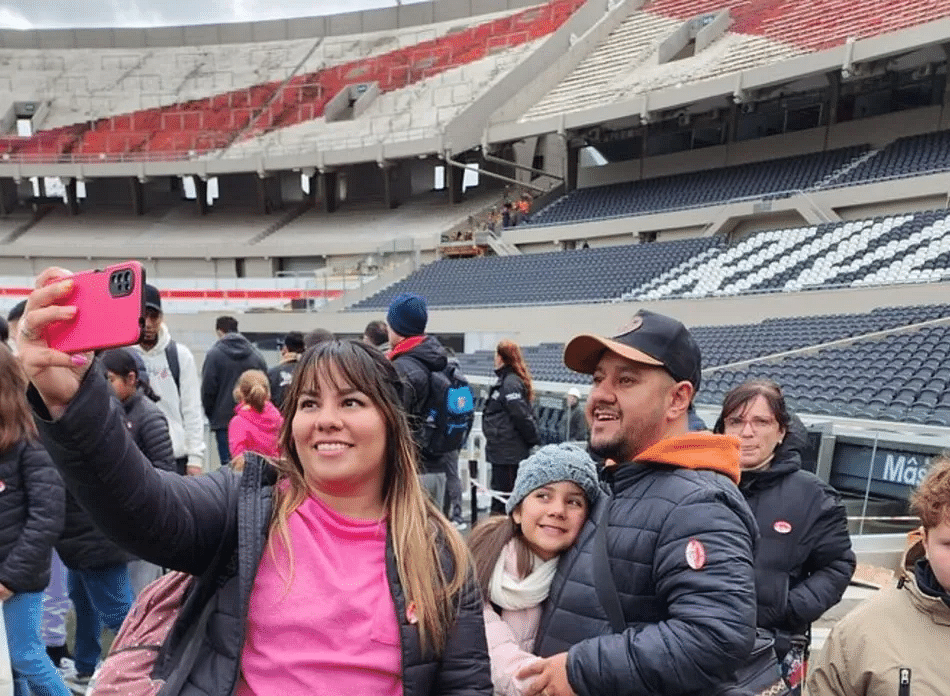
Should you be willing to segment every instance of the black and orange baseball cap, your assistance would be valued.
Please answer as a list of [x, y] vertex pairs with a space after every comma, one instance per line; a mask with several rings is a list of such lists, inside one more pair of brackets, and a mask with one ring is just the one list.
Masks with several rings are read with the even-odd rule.
[[646, 310], [639, 310], [615, 337], [609, 338], [588, 334], [581, 334], [571, 339], [565, 347], [563, 361], [568, 368], [584, 374], [592, 374], [605, 350], [609, 350], [626, 359], [639, 363], [663, 367], [677, 381], [689, 381], [697, 392], [701, 382], [701, 352], [688, 329], [679, 321], [670, 317]]

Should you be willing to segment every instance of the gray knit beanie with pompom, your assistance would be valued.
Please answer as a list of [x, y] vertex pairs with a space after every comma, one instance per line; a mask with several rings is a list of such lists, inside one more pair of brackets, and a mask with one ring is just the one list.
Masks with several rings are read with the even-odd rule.
[[520, 463], [513, 489], [506, 505], [506, 511], [509, 515], [519, 503], [533, 491], [545, 485], [562, 481], [575, 482], [584, 492], [589, 502], [592, 506], [600, 494], [597, 471], [594, 462], [586, 451], [574, 445], [563, 443], [543, 446]]

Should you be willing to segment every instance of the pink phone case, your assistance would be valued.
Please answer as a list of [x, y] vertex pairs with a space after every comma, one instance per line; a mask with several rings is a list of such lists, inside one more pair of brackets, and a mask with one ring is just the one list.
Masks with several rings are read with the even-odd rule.
[[138, 261], [128, 261], [99, 270], [91, 270], [73, 275], [74, 284], [73, 291], [56, 302], [61, 305], [73, 305], [78, 309], [73, 320], [52, 323], [46, 329], [45, 335], [49, 346], [68, 353], [81, 352], [134, 344], [139, 340], [144, 323], [144, 294], [145, 272]]

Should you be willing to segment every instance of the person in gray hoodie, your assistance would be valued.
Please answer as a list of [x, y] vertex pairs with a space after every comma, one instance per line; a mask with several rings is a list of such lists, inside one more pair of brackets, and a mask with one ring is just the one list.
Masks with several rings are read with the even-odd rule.
[[208, 352], [203, 363], [201, 393], [202, 404], [217, 446], [221, 465], [227, 465], [231, 459], [228, 441], [228, 424], [233, 416], [236, 403], [233, 396], [233, 389], [243, 371], [254, 369], [267, 372], [266, 362], [261, 354], [238, 330], [238, 320], [229, 316], [221, 316], [216, 321], [216, 331], [218, 339]]

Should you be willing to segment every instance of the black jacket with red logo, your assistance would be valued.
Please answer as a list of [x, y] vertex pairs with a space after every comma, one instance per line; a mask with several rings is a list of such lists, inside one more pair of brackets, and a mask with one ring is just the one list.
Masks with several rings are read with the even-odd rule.
[[776, 638], [776, 649], [781, 653], [788, 649], [782, 633], [803, 634], [814, 620], [839, 601], [848, 585], [856, 564], [848, 530], [846, 510], [837, 492], [814, 475], [801, 469], [800, 452], [807, 436], [799, 421], [794, 419], [769, 468], [761, 471], [743, 471], [739, 486], [756, 519], [761, 536], [755, 555], [758, 626], [779, 632]]

